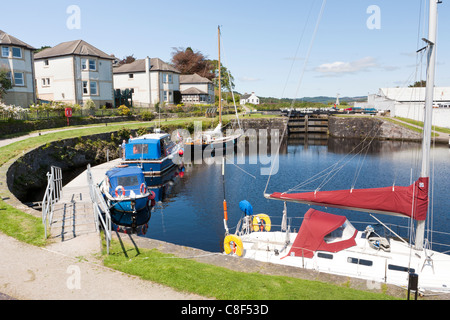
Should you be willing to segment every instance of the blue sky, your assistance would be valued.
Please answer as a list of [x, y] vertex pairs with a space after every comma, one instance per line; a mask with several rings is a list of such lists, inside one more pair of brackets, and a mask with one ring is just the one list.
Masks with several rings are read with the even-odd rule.
[[[324, 95], [359, 96], [377, 92], [380, 87], [403, 86], [425, 77], [425, 68], [423, 64], [416, 68], [417, 57], [415, 51], [423, 46], [423, 42], [418, 40], [427, 35], [428, 0], [327, 0], [323, 15], [305, 67], [305, 61], [323, 0], [246, 0], [214, 1], [210, 0], [124, 1], [47, 0], [35, 1], [24, 0], [20, 2], [8, 1], [1, 6], [3, 12], [0, 24], [0, 29], [36, 47], [47, 45], [53, 46], [64, 41], [83, 39], [109, 54], [113, 54], [120, 58], [133, 53], [136, 58], [157, 57], [169, 62], [174, 47], [192, 47], [212, 59], [217, 59], [217, 26], [222, 25], [222, 61], [231, 71], [235, 78], [236, 90], [242, 93], [254, 91], [258, 96], [265, 96], [297, 98]], [[439, 6], [440, 13], [438, 40], [438, 65], [436, 86], [450, 86], [450, 34], [445, 30], [450, 30], [450, 1], [445, 0]], [[71, 15], [66, 12], [70, 4], [80, 7], [80, 29], [69, 29], [66, 24]], [[374, 12], [367, 9], [372, 6], [379, 7], [379, 19], [372, 20]], [[367, 27], [368, 20], [380, 28], [372, 29]]]

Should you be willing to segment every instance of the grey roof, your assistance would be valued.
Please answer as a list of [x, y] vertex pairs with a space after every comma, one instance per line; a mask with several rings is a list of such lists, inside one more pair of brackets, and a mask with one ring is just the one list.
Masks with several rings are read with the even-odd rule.
[[243, 94], [245, 95], [241, 95], [240, 99], [247, 99], [253, 94]]
[[193, 87], [191, 87], [187, 89], [182, 91], [181, 94], [184, 95], [190, 94], [191, 95], [205, 94], [206, 95], [207, 93], [203, 91]]
[[[134, 61], [134, 62], [117, 67], [112, 68], [114, 74], [126, 73], [130, 73], [145, 72], [145, 59], [138, 59]], [[150, 58], [150, 71], [170, 71], [176, 73], [181, 73], [175, 68], [158, 58]]]
[[1, 30], [0, 31], [0, 44], [4, 44], [22, 47], [26, 48], [30, 50], [36, 50], [35, 48], [20, 40], [8, 34]]
[[181, 75], [180, 78], [180, 84], [195, 83], [211, 83], [212, 81], [208, 79], [197, 74], [191, 74], [189, 75]]
[[91, 56], [106, 59], [114, 60], [114, 57], [105, 53], [92, 45], [82, 40], [74, 40], [76, 41], [63, 42], [54, 47], [46, 49], [40, 52], [35, 54], [35, 59], [43, 59], [62, 56], [71, 55]]

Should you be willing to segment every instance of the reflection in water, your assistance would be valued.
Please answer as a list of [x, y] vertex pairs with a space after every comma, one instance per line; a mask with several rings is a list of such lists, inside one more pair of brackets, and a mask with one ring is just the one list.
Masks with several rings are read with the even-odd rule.
[[[321, 190], [348, 189], [352, 184], [356, 188], [370, 188], [397, 185], [408, 186], [416, 177], [419, 171], [420, 162], [418, 158], [420, 151], [420, 143], [394, 141], [373, 141], [368, 148], [360, 147], [355, 149], [362, 141], [330, 138], [325, 141], [307, 139], [307, 143], [285, 139], [281, 142], [279, 158], [279, 169], [270, 179], [267, 189], [268, 193], [286, 191], [321, 171], [345, 160], [345, 165]], [[221, 161], [204, 162], [201, 164], [185, 163], [181, 172], [179, 167], [172, 176], [154, 180], [161, 199], [154, 209], [145, 236], [151, 238], [214, 252], [221, 252], [224, 234], [222, 201], [224, 196]], [[258, 143], [258, 148], [251, 148], [247, 140], [243, 160], [239, 162], [239, 154], [235, 154], [233, 159], [226, 158], [225, 175], [225, 194], [228, 205], [229, 228], [231, 233], [235, 232], [235, 227], [242, 215], [238, 205], [241, 200], [247, 200], [252, 204], [255, 213], [265, 213], [273, 217], [273, 225], [280, 225], [284, 202], [264, 199], [263, 195], [269, 176], [261, 174], [261, 168], [269, 165], [260, 163], [260, 150], [269, 149], [272, 154], [276, 154], [270, 142], [264, 148]], [[450, 226], [450, 215], [447, 215], [449, 204], [447, 194], [450, 187], [450, 169], [448, 165], [450, 158], [448, 147], [438, 147], [433, 150], [435, 175], [434, 186], [434, 227], [439, 231], [447, 231]], [[367, 214], [331, 208], [316, 207], [321, 210], [340, 215], [346, 215], [359, 230], [378, 223]], [[400, 224], [394, 231], [407, 238], [409, 237], [409, 219], [378, 215], [377, 218], [388, 224]], [[301, 218], [310, 207], [306, 205], [288, 203], [288, 216]], [[432, 239], [435, 244], [447, 242], [440, 234], [434, 233]], [[302, 219], [293, 219], [293, 228], [299, 229]], [[308, 186], [313, 190], [323, 181], [316, 181], [316, 185]], [[434, 246], [436, 250], [445, 251], [449, 248]], [[346, 155], [353, 150], [351, 157]]]

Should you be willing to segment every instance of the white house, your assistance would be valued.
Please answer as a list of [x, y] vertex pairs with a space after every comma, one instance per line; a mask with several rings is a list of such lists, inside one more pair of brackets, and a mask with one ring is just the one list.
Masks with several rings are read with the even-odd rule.
[[255, 94], [253, 91], [251, 94], [245, 94], [240, 97], [240, 105], [244, 105], [248, 103], [256, 105], [258, 105], [260, 104], [260, 100], [259, 99]]
[[170, 65], [158, 58], [147, 58], [143, 59], [138, 59], [134, 62], [113, 68], [114, 78], [114, 90], [121, 90], [130, 89], [133, 94], [133, 104], [143, 106], [150, 106], [160, 102], [164, 102], [173, 105], [175, 94], [180, 91], [180, 72]]
[[182, 97], [182, 102], [185, 103], [202, 104], [200, 103], [209, 104], [214, 104], [215, 102], [214, 85], [212, 81], [208, 79], [197, 74], [193, 74], [189, 75], [180, 75], [180, 89]]
[[35, 48], [16, 38], [0, 30], [0, 69], [6, 70], [7, 74], [13, 85], [12, 89], [8, 90], [4, 98], [4, 103], [24, 107], [28, 107], [29, 105], [34, 103], [36, 99], [36, 95], [34, 83], [34, 77], [33, 52]]
[[35, 54], [35, 69], [36, 83], [38, 98], [44, 100], [64, 102], [83, 105], [86, 101], [90, 99], [94, 101], [97, 107], [104, 105], [114, 105], [112, 63], [114, 58], [88, 43], [82, 40], [76, 40], [59, 44], [53, 48], [49, 48]]

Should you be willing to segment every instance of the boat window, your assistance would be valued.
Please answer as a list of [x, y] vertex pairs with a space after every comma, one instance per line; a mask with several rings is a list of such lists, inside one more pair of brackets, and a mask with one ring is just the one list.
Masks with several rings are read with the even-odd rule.
[[343, 225], [342, 225], [330, 233], [325, 236], [324, 239], [326, 243], [330, 243], [347, 240], [351, 238], [354, 234], [356, 230], [351, 223], [347, 220], [346, 220]]
[[133, 147], [133, 154], [147, 154], [148, 152], [148, 144], [134, 144]]
[[331, 259], [329, 260], [333, 259], [333, 255], [331, 254], [320, 252], [318, 252], [317, 255], [317, 257], [327, 259]]
[[118, 177], [118, 185], [120, 185], [124, 187], [130, 186], [134, 186], [138, 185], [139, 181], [137, 176], [130, 176], [126, 177], [127, 176], [123, 177]]
[[360, 259], [351, 257], [348, 257], [347, 260], [348, 263], [357, 264], [367, 266], [372, 266], [373, 264], [373, 262], [369, 260]]
[[415, 273], [415, 269], [402, 266], [395, 265], [389, 264], [388, 267], [389, 270], [405, 272], [408, 272]]

